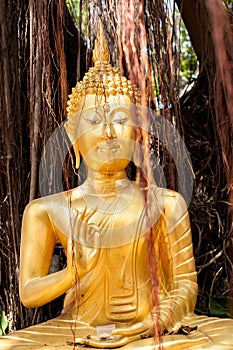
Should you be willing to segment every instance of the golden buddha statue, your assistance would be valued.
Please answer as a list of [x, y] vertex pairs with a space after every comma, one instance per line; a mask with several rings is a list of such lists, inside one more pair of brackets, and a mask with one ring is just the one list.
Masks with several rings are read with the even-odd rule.
[[[84, 348], [159, 349], [233, 349], [233, 320], [212, 318], [194, 315], [197, 291], [197, 284], [188, 212], [182, 196], [173, 191], [157, 187], [153, 182], [142, 187], [139, 180], [132, 181], [127, 177], [126, 168], [135, 155], [135, 143], [137, 131], [135, 126], [133, 104], [139, 103], [140, 91], [109, 64], [109, 54], [101, 23], [100, 23], [93, 56], [94, 65], [73, 90], [68, 107], [68, 118], [66, 129], [74, 148], [78, 168], [81, 155], [87, 169], [87, 178], [81, 186], [68, 191], [33, 200], [25, 209], [22, 226], [20, 281], [20, 294], [23, 305], [30, 307], [37, 307], [45, 304], [66, 293], [63, 310], [60, 316], [44, 323], [21, 330], [0, 338], [0, 349], [65, 349]], [[67, 267], [55, 273], [49, 273], [55, 243], [62, 243], [67, 256]], [[156, 263], [152, 267], [149, 255], [152, 249]], [[150, 210], [148, 210], [147, 196], [148, 186], [150, 187]], [[148, 245], [148, 231], [151, 231], [151, 245]]]

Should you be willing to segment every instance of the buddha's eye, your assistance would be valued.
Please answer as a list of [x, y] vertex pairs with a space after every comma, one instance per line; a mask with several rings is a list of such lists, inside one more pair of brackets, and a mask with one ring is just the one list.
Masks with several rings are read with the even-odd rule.
[[122, 125], [126, 123], [128, 119], [129, 118], [127, 114], [123, 112], [116, 112], [114, 115], [113, 119], [112, 120], [113, 123]]
[[84, 116], [85, 121], [86, 121], [91, 125], [97, 125], [101, 123], [102, 122], [102, 118], [101, 118], [100, 114], [99, 114], [96, 112], [92, 113], [88, 113], [88, 114]]
[[116, 123], [122, 125], [126, 122], [126, 119], [117, 119], [113, 121], [115, 122], [113, 123]]

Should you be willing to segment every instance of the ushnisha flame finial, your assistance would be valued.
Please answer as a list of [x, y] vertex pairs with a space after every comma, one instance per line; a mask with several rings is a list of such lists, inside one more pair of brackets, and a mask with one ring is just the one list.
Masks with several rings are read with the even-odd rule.
[[110, 55], [104, 31], [102, 22], [99, 20], [94, 50], [93, 51], [93, 60], [94, 66], [90, 68], [88, 72], [84, 76], [83, 80], [77, 83], [75, 88], [72, 89], [72, 93], [69, 97], [67, 112], [67, 117], [69, 118], [74, 116], [78, 110], [81, 98], [89, 94], [93, 94], [106, 96], [119, 94], [128, 96], [133, 103], [140, 104], [140, 94], [139, 89], [128, 80], [120, 74], [119, 69], [112, 67], [110, 63]]
[[101, 62], [111, 63], [110, 62], [110, 55], [108, 46], [104, 31], [103, 25], [101, 20], [99, 20], [98, 25], [98, 27], [95, 42], [95, 46], [93, 52], [93, 57], [92, 59], [94, 63]]

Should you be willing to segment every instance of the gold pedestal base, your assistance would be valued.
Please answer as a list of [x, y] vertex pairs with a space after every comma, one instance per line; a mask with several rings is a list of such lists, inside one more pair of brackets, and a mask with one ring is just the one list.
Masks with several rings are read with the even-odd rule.
[[[202, 350], [206, 349], [219, 350], [233, 350], [233, 320], [227, 319], [209, 318], [202, 316], [193, 315], [186, 318], [183, 323], [190, 326], [198, 326], [197, 330], [193, 331], [188, 335], [168, 335], [161, 337], [161, 344], [156, 344], [154, 339], [152, 338], [132, 342], [118, 349], [125, 350], [133, 349], [156, 350], [174, 350], [189, 349]], [[50, 350], [65, 349], [63, 350], [84, 349], [94, 349], [92, 348], [76, 344], [76, 339], [81, 337], [85, 338], [88, 336], [96, 336], [96, 329], [80, 323], [76, 323], [59, 317], [38, 325], [12, 333], [6, 336], [0, 337], [0, 350], [38, 350], [36, 349]]]

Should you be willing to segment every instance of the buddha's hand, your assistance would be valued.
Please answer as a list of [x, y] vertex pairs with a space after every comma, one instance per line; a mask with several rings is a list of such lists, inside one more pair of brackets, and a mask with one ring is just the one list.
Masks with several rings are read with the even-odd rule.
[[[76, 338], [76, 343], [87, 346], [96, 348], [111, 349], [118, 348], [130, 343], [140, 340], [148, 338], [153, 336], [155, 326], [153, 321], [151, 315], [148, 315], [143, 322], [140, 322], [128, 327], [117, 328], [112, 331], [110, 336], [102, 339], [92, 336], [88, 336], [84, 338]], [[134, 349], [134, 346], [131, 347]]]
[[67, 267], [70, 272], [77, 278], [77, 274], [79, 278], [80, 278], [93, 269], [97, 262], [99, 256], [100, 250], [100, 235], [98, 226], [90, 222], [90, 220], [95, 213], [97, 209], [94, 209], [87, 213], [87, 209], [86, 207], [81, 213], [77, 211], [72, 223], [72, 237], [69, 238], [67, 250]]
[[134, 325], [127, 327], [117, 328], [112, 331], [112, 335], [115, 336], [115, 335], [119, 336], [120, 335], [128, 339], [128, 342], [134, 341], [135, 337], [139, 339], [142, 339], [147, 338], [152, 336], [154, 327], [153, 322], [150, 315], [145, 318], [143, 322], [139, 322], [134, 324]]
[[77, 345], [79, 344], [84, 345], [89, 347], [111, 349], [118, 348], [135, 341], [147, 338], [152, 336], [152, 331], [151, 324], [146, 321], [144, 322], [137, 323], [129, 327], [117, 328], [111, 332], [111, 336], [102, 339], [96, 338], [98, 337], [89, 336], [85, 338], [76, 338]]

